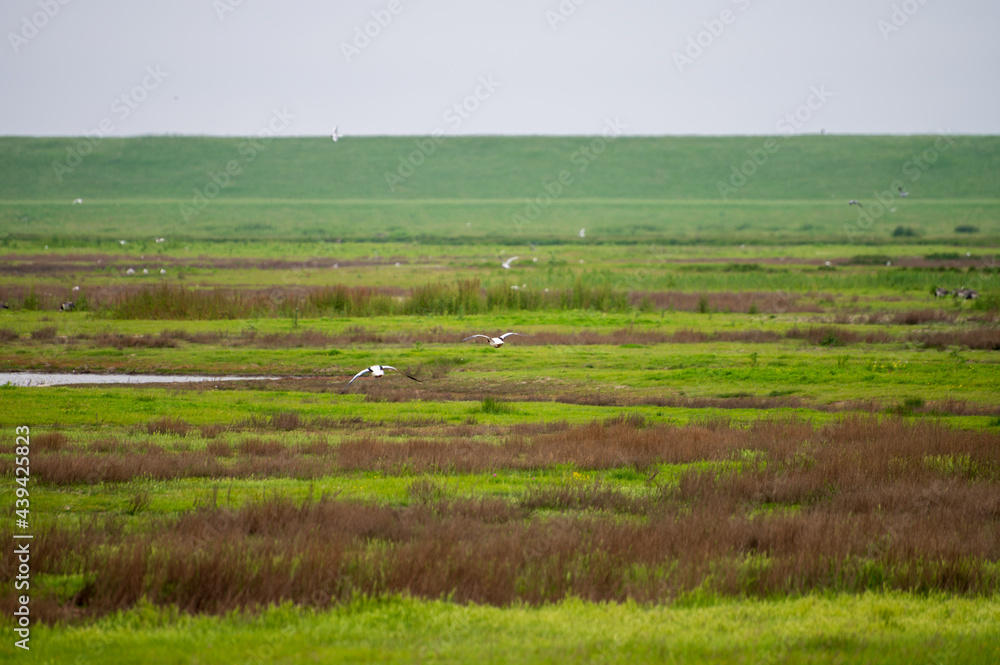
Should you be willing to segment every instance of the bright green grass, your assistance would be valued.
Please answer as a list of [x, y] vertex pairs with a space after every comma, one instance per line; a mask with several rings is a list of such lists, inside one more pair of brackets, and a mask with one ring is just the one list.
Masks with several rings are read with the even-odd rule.
[[[129, 423], [171, 414], [198, 424], [226, 421], [293, 409], [306, 418], [360, 416], [373, 421], [426, 416], [456, 423], [470, 416], [470, 402], [426, 402], [386, 403], [363, 401], [364, 382], [345, 395], [337, 393], [358, 368], [381, 362], [410, 370], [439, 361], [457, 364], [444, 378], [427, 378], [426, 386], [477, 394], [486, 387], [522, 384], [525, 390], [554, 395], [602, 392], [613, 396], [623, 390], [637, 397], [713, 397], [793, 395], [818, 404], [870, 399], [889, 403], [913, 396], [928, 400], [961, 400], [994, 405], [1000, 384], [993, 351], [916, 351], [900, 345], [860, 345], [836, 348], [813, 346], [793, 339], [779, 344], [724, 343], [644, 345], [528, 346], [495, 350], [482, 345], [355, 346], [342, 349], [303, 348], [271, 349], [188, 344], [162, 349], [75, 348], [64, 345], [7, 345], [0, 350], [0, 366], [6, 369], [68, 370], [137, 373], [226, 374], [329, 377], [329, 393], [201, 391], [112, 386], [103, 388], [4, 388], [4, 401], [15, 407], [0, 416], [3, 424], [21, 424], [18, 414], [31, 413], [35, 424]], [[511, 413], [473, 413], [480, 422], [508, 424], [546, 419], [588, 420], [607, 410], [548, 402], [524, 402]], [[635, 407], [655, 419], [659, 406]]]
[[[646, 476], [627, 468], [606, 471], [578, 470], [565, 465], [529, 470], [500, 470], [496, 472], [460, 474], [436, 473], [386, 475], [376, 472], [348, 472], [316, 479], [271, 478], [263, 479], [224, 478], [220, 479], [183, 478], [166, 481], [136, 480], [126, 483], [83, 484], [66, 486], [36, 485], [31, 494], [32, 523], [35, 528], [51, 523], [66, 524], [65, 520], [92, 515], [108, 514], [122, 517], [130, 529], [148, 531], [151, 518], [175, 516], [201, 505], [216, 505], [236, 508], [265, 497], [278, 496], [298, 502], [310, 496], [317, 499], [325, 494], [338, 500], [357, 500], [385, 505], [406, 506], [413, 502], [409, 490], [414, 483], [426, 481], [440, 487], [447, 498], [484, 498], [519, 499], [534, 487], [591, 486], [597, 481], [627, 495], [649, 495], [660, 487], [673, 485], [685, 471], [693, 470], [737, 468], [731, 462], [696, 462], [688, 464], [658, 464], [655, 486], [646, 482]], [[150, 501], [137, 515], [129, 512], [129, 501], [139, 492], [148, 492]]]
[[[677, 245], [654, 241], [637, 249], [631, 244], [611, 244], [587, 240], [568, 244], [538, 244], [532, 253], [528, 240], [515, 238], [501, 244], [441, 244], [406, 242], [350, 242], [341, 243], [235, 238], [214, 241], [197, 239], [156, 243], [153, 237], [137, 237], [122, 247], [118, 240], [95, 238], [0, 238], [0, 246], [10, 261], [38, 260], [38, 254], [68, 260], [75, 256], [83, 263], [90, 261], [89, 252], [98, 252], [117, 261], [134, 261], [145, 255], [151, 262], [159, 259], [232, 258], [278, 259], [305, 264], [316, 257], [347, 261], [372, 260], [426, 262], [449, 268], [465, 266], [499, 269], [498, 253], [534, 255], [546, 266], [563, 256], [566, 260], [583, 258], [590, 264], [619, 267], [660, 262], [693, 262], [725, 268], [719, 261], [782, 259], [788, 266], [813, 265], [828, 259], [837, 260], [869, 255], [887, 255], [892, 258], [919, 257], [937, 253], [957, 253], [957, 259], [965, 255], [952, 244], [910, 244], [902, 243], [868, 246], [846, 243], [805, 243], [786, 245], [771, 242], [718, 245]], [[967, 237], [972, 260], [987, 262], [992, 256], [975, 235]], [[528, 267], [524, 262], [514, 263], [515, 270]], [[771, 268], [784, 267], [772, 264]]]
[[[751, 314], [739, 313], [706, 313], [675, 311], [655, 311], [604, 312], [595, 310], [517, 311], [458, 316], [442, 315], [406, 315], [402, 316], [301, 318], [296, 322], [294, 317], [220, 320], [160, 320], [108, 319], [84, 312], [21, 311], [0, 311], [0, 327], [24, 336], [39, 328], [55, 327], [57, 336], [94, 336], [100, 333], [115, 333], [125, 335], [156, 335], [162, 332], [215, 333], [234, 336], [245, 334], [294, 334], [312, 331], [329, 335], [344, 334], [360, 328], [373, 333], [405, 333], [412, 336], [414, 349], [476, 349], [476, 344], [459, 344], [460, 340], [472, 332], [500, 332], [523, 329], [527, 333], [544, 332], [571, 334], [588, 331], [605, 334], [624, 329], [668, 335], [684, 329], [709, 334], [714, 332], [771, 331], [783, 334], [793, 328], [804, 329], [831, 325], [831, 315], [819, 313]], [[901, 340], [909, 333], [928, 330], [962, 330], [966, 323], [930, 322], [915, 326], [854, 323], [845, 329], [861, 334], [882, 331]], [[423, 343], [420, 336], [430, 331], [454, 335], [456, 346]], [[978, 313], [967, 306], [946, 303], [942, 308], [974, 315]], [[872, 301], [859, 298], [858, 303], [849, 303], [864, 310], [875, 305]], [[53, 357], [53, 350], [42, 344], [35, 352], [46, 357]], [[345, 349], [327, 349], [333, 357]], [[789, 342], [796, 347], [802, 344], [798, 340]]]
[[[359, 600], [323, 613], [283, 605], [256, 616], [193, 617], [145, 605], [83, 627], [35, 627], [30, 642], [35, 663], [220, 663], [450, 663], [816, 663], [823, 662], [895, 664], [930, 663], [993, 664], [1000, 658], [1000, 603], [994, 598], [974, 599], [917, 596], [900, 592], [860, 595], [809, 596], [782, 600], [697, 600], [673, 606], [644, 607], [633, 604], [595, 604], [572, 599], [551, 606], [500, 608], [408, 599]], [[12, 640], [5, 640], [0, 652], [14, 661]]]
[[[473, 417], [478, 424], [505, 425], [543, 421], [564, 421], [571, 424], [580, 424], [617, 415], [624, 411], [645, 416], [652, 422], [684, 424], [693, 419], [724, 416], [738, 422], [750, 422], [760, 417], [760, 411], [751, 409], [675, 409], [655, 406], [607, 407], [541, 402], [515, 402], [513, 413], [483, 414], [479, 402], [369, 402], [356, 395], [345, 396], [308, 393], [232, 391], [172, 391], [168, 389], [115, 387], [99, 388], [1, 388], [6, 411], [0, 417], [0, 425], [12, 427], [27, 423], [40, 429], [71, 427], [97, 427], [143, 423], [163, 417], [174, 416], [196, 425], [233, 423], [255, 416], [267, 417], [275, 412], [295, 410], [301, 417], [360, 418], [372, 423], [393, 423], [416, 419], [430, 419], [448, 424], [462, 423]], [[825, 422], [837, 415], [803, 409], [771, 409], [768, 414], [776, 417], [809, 415], [815, 422]], [[953, 422], [971, 427], [986, 426], [987, 417], [956, 417]]]
[[[231, 238], [233, 233], [253, 240], [362, 241], [381, 239], [398, 242], [526, 244], [530, 242], [581, 244], [577, 231], [586, 227], [586, 242], [716, 244], [810, 242], [898, 244], [892, 234], [898, 225], [914, 228], [916, 242], [945, 242], [962, 245], [985, 241], [995, 245], [1000, 234], [1000, 201], [985, 199], [906, 202], [894, 213], [887, 213], [860, 234], [855, 227], [859, 215], [840, 200], [779, 201], [650, 201], [560, 200], [549, 206], [537, 220], [518, 228], [511, 223], [514, 215], [524, 212], [524, 197], [475, 203], [410, 200], [402, 203], [274, 200], [216, 200], [195, 217], [184, 219], [181, 199], [162, 201], [94, 200], [81, 206], [60, 203], [0, 200], [0, 235], [28, 236], [54, 244], [98, 237], [106, 241], [131, 240], [164, 236], [186, 244], [189, 240]], [[981, 230], [974, 238], [953, 232], [958, 225], [974, 225]]]

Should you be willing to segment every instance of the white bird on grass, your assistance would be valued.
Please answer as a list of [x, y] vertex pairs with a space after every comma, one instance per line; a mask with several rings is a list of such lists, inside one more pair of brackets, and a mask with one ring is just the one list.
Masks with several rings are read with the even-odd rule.
[[72, 201], [72, 204], [83, 204], [83, 199], [81, 198], [77, 198]]
[[509, 270], [511, 267], [512, 262], [516, 261], [520, 257], [516, 256], [514, 256], [509, 258], [502, 263], [502, 267]]
[[338, 132], [338, 128], [335, 126], [332, 133], [331, 137], [334, 142], [335, 142], [339, 141], [337, 140], [343, 135]]
[[581, 228], [578, 234], [580, 238], [584, 238], [585, 236], [585, 228]]
[[462, 340], [463, 342], [479, 337], [485, 338], [493, 348], [499, 348], [503, 345], [506, 338], [513, 335], [526, 336], [530, 337], [533, 336], [515, 332], [508, 332], [498, 337], [491, 337], [487, 335], [479, 334], [473, 335]]
[[394, 367], [383, 365], [373, 365], [358, 372], [347, 384], [344, 389], [350, 386], [357, 378], [370, 374], [374, 378], [379, 378], [385, 375], [385, 370], [392, 370], [400, 373], [415, 381], [420, 382], [420, 380]]

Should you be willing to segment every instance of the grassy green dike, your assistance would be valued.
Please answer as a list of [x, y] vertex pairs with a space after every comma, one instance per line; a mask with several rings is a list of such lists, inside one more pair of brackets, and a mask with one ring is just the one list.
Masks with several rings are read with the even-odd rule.
[[[190, 617], [146, 606], [75, 629], [39, 629], [33, 638], [32, 660], [39, 663], [308, 663], [312, 662], [449, 663], [744, 663], [748, 662], [815, 663], [995, 663], [1000, 655], [1000, 603], [891, 593], [854, 596], [819, 596], [767, 601], [697, 599], [671, 607], [646, 607], [634, 604], [592, 604], [573, 599], [542, 608], [469, 606], [407, 599], [357, 600], [331, 612], [316, 613], [283, 606], [254, 616]], [[2, 649], [13, 658], [7, 644]]]
[[[778, 138], [781, 148], [737, 188], [720, 194], [720, 188], [764, 141], [764, 137], [696, 138], [623, 138], [608, 142], [599, 154], [581, 152], [593, 143], [593, 138], [449, 138], [402, 182], [389, 187], [387, 180], [416, 149], [416, 138], [348, 138], [334, 146], [320, 138], [280, 139], [250, 150], [246, 139], [172, 138], [107, 139], [96, 142], [74, 169], [58, 170], [81, 140], [0, 138], [0, 233], [67, 239], [172, 236], [176, 239], [215, 238], [320, 240], [329, 239], [461, 242], [568, 241], [584, 226], [592, 239], [632, 242], [709, 242], [810, 241], [889, 242], [897, 226], [909, 227], [923, 239], [955, 239], [955, 227], [972, 226], [994, 241], [1000, 234], [997, 179], [1000, 144], [996, 137], [813, 137]], [[845, 205], [853, 197], [871, 204], [897, 180], [911, 190], [910, 199], [896, 200], [869, 225], [858, 226], [858, 211]], [[210, 179], [232, 161], [241, 169], [220, 190]], [[516, 226], [511, 220], [538, 196], [544, 207]], [[570, 179], [549, 204], [545, 188], [566, 172]], [[213, 194], [192, 210], [197, 195]], [[85, 199], [85, 205], [69, 207], [77, 196]]]
[[[730, 168], [747, 160], [746, 151], [758, 148], [767, 137], [622, 138], [607, 142], [607, 149], [586, 164], [570, 161], [594, 137], [452, 137], [392, 193], [387, 186], [384, 172], [397, 170], [399, 160], [413, 152], [418, 137], [348, 138], [334, 146], [326, 137], [275, 139], [250, 158], [239, 151], [247, 138], [154, 137], [98, 140], [79, 165], [58, 179], [52, 162], [65, 162], [68, 150], [84, 139], [69, 137], [39, 139], [6, 137], [0, 143], [0, 200], [63, 200], [83, 187], [93, 199], [187, 199], [210, 173], [226, 166], [227, 160], [244, 160], [246, 167], [225, 190], [227, 197], [246, 199], [338, 200], [477, 199], [520, 199], [540, 189], [542, 179], [556, 179], [561, 169], [576, 169], [578, 187], [571, 185], [563, 196], [574, 199], [710, 200], [719, 198], [716, 182], [730, 177]], [[996, 182], [1000, 141], [997, 137], [939, 136], [897, 137], [806, 136], [781, 139], [783, 146], [733, 197], [757, 200], [846, 200], [852, 190], [862, 197], [896, 179], [918, 182], [924, 199], [997, 199]], [[937, 151], [933, 163], [917, 162], [924, 151]]]

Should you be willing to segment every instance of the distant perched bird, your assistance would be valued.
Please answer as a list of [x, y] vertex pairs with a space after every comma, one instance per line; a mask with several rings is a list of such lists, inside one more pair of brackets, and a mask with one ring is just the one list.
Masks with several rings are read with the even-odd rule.
[[581, 228], [578, 234], [580, 238], [584, 238], [585, 236], [585, 229], [583, 228]]
[[337, 140], [343, 135], [338, 132], [338, 128], [335, 126], [332, 133], [331, 137], [334, 142], [335, 142], [339, 141]]
[[833, 265], [832, 264], [830, 261], [825, 261], [825, 266], [829, 267]]
[[510, 269], [511, 267], [512, 262], [516, 261], [520, 257], [516, 256], [514, 256], [509, 258], [502, 263], [502, 267], [505, 269]]
[[4, 302], [0, 301], [0, 310], [2, 310], [9, 309], [9, 308], [6, 302]]
[[160, 269], [160, 274], [162, 275], [164, 275], [168, 272], [164, 269]]
[[345, 387], [345, 389], [358, 378], [370, 374], [374, 378], [379, 378], [385, 375], [385, 370], [392, 370], [400, 373], [417, 382], [421, 382], [420, 380], [403, 372], [392, 366], [380, 365], [375, 365], [364, 369], [359, 372], [349, 381]]
[[75, 302], [71, 301], [61, 303], [60, 307], [60, 311], [68, 312], [75, 310]]
[[951, 295], [951, 291], [943, 288], [937, 287], [935, 290], [935, 296], [940, 298], [941, 297], [945, 297]]
[[155, 243], [161, 243], [165, 242], [165, 238], [161, 237], [154, 239]]
[[143, 274], [149, 274], [149, 270], [145, 268], [143, 270]]
[[128, 268], [126, 271], [126, 275], [131, 275], [135, 274], [135, 270], [132, 268]]
[[72, 201], [72, 204], [81, 204], [83, 203], [83, 199], [81, 198], [77, 198]]
[[508, 332], [498, 337], [491, 337], [487, 335], [479, 334], [473, 335], [462, 340], [463, 342], [479, 337], [485, 338], [493, 348], [499, 348], [503, 345], [506, 338], [513, 335], [526, 336], [532, 336], [514, 332]]
[[121, 240], [119, 241], [122, 246], [123, 246], [127, 244], [127, 241], [125, 240]]
[[886, 264], [887, 267], [891, 266], [891, 261], [887, 261]]
[[900, 197], [907, 197], [909, 193], [905, 191], [904, 190], [902, 186], [898, 186], [898, 190]]
[[72, 288], [72, 292], [73, 290], [75, 292], [80, 290], [80, 287], [77, 285]]

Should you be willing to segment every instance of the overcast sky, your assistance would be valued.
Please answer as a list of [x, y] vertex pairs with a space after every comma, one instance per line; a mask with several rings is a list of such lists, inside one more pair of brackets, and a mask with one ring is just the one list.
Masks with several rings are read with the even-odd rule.
[[360, 0], [353, 2], [306, 0], [4, 0], [0, 6], [0, 135], [158, 134], [252, 135], [271, 124], [276, 110], [290, 120], [281, 130], [286, 135], [327, 135], [335, 124], [343, 134], [595, 134], [616, 117], [630, 135], [826, 133], [1000, 133], [1000, 3], [993, 0], [558, 0]]

